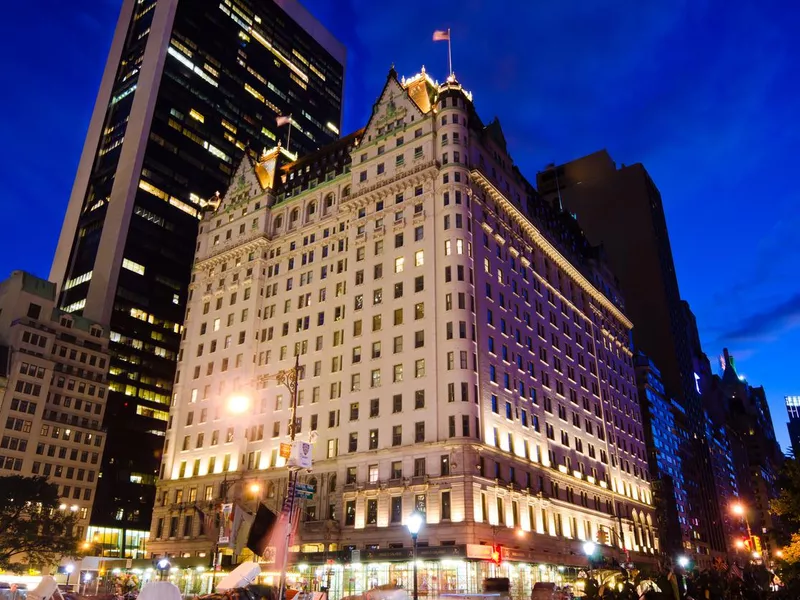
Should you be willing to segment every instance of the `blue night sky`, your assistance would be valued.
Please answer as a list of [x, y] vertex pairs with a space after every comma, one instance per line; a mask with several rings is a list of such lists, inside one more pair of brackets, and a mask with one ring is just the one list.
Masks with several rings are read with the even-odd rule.
[[[499, 115], [514, 159], [531, 180], [549, 162], [564, 162], [606, 147], [618, 164], [643, 162], [662, 192], [682, 295], [696, 313], [705, 350], [712, 357], [729, 347], [751, 383], [765, 385], [780, 442], [788, 443], [783, 395], [800, 393], [796, 367], [800, 342], [800, 279], [798, 273], [800, 214], [795, 176], [800, 149], [799, 104], [800, 9], [794, 1], [692, 0], [611, 1], [583, 0], [489, 0], [376, 2], [372, 0], [307, 0], [303, 3], [349, 48], [344, 133], [364, 125], [392, 62], [401, 75], [413, 75], [424, 64], [434, 78], [443, 79], [447, 69], [447, 45], [430, 41], [433, 29], [452, 28], [454, 69], [460, 81], [471, 91], [484, 122]], [[4, 3], [0, 32], [0, 115], [0, 185], [8, 232], [0, 240], [0, 277], [19, 268], [47, 277], [121, 0], [44, 0]]]

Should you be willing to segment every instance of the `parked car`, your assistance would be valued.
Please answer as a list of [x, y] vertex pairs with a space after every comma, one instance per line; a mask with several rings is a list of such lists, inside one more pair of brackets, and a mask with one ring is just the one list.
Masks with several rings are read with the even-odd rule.
[[556, 600], [556, 584], [552, 582], [537, 582], [533, 587], [531, 595], [531, 600]]
[[0, 581], [0, 600], [25, 600], [27, 596], [27, 586], [24, 584], [8, 584], [10, 583]]

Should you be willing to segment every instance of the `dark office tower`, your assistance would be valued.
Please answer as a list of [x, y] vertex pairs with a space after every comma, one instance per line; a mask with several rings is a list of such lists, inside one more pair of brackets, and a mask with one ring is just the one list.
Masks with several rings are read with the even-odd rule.
[[795, 458], [800, 458], [800, 396], [786, 396], [785, 400], [789, 421], [787, 425], [789, 433], [792, 452]]
[[683, 319], [681, 302], [664, 212], [659, 192], [643, 165], [637, 164], [618, 169], [607, 152], [603, 150], [538, 174], [537, 183], [540, 193], [560, 202], [565, 210], [576, 214], [578, 221], [591, 243], [603, 245], [614, 273], [619, 278], [628, 313], [634, 323], [634, 342], [659, 368], [667, 393], [683, 403], [695, 386]]
[[345, 52], [343, 47], [294, 0], [124, 0], [80, 162], [51, 273], [60, 288], [60, 307], [111, 326], [112, 346], [109, 386], [111, 391], [105, 421], [109, 435], [92, 523], [108, 527], [147, 531], [175, 370], [200, 211], [217, 190], [225, 190], [244, 152], [255, 154], [281, 140], [286, 151], [289, 124], [277, 127], [276, 117], [293, 115], [289, 153], [306, 153], [337, 139], [341, 120]]
[[680, 295], [660, 192], [641, 163], [618, 168], [604, 150], [537, 174], [538, 191], [553, 203], [574, 214], [590, 243], [603, 246], [609, 265], [618, 279], [627, 312], [634, 324], [633, 333], [635, 346], [649, 357], [659, 369], [667, 397], [675, 399], [685, 412], [688, 425], [685, 478], [689, 500], [693, 542], [691, 552], [701, 564], [710, 564], [712, 557], [724, 555], [726, 548], [714, 491], [708, 445], [704, 441], [705, 417], [695, 374], [688, 328]]

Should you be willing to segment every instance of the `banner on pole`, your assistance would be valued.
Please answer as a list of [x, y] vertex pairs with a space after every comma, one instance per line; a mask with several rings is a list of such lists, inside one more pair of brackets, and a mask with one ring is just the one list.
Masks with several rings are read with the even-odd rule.
[[290, 459], [291, 449], [291, 445], [287, 443], [281, 443], [279, 449], [279, 456], [286, 459]]
[[290, 467], [295, 467], [305, 469], [310, 469], [312, 465], [312, 446], [309, 442], [295, 441], [292, 444], [290, 456], [287, 465]]
[[234, 505], [231, 503], [221, 504], [221, 510], [220, 529], [218, 541], [219, 544], [227, 544], [231, 542], [234, 517]]

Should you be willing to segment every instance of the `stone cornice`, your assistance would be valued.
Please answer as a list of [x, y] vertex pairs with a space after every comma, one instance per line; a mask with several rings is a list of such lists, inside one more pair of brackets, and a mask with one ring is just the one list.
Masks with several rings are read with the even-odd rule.
[[440, 167], [436, 160], [430, 160], [413, 166], [409, 169], [400, 169], [397, 174], [380, 179], [374, 184], [357, 189], [347, 198], [343, 198], [340, 203], [342, 207], [349, 206], [359, 208], [379, 199], [404, 190], [410, 185], [421, 183], [433, 177]]
[[214, 265], [221, 262], [231, 256], [235, 256], [246, 252], [258, 250], [268, 247], [270, 241], [265, 232], [260, 231], [244, 241], [238, 241], [237, 239], [233, 245], [223, 248], [194, 263], [194, 270], [201, 270], [207, 266]]

